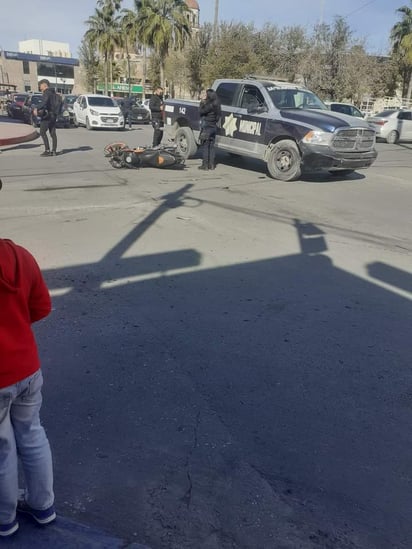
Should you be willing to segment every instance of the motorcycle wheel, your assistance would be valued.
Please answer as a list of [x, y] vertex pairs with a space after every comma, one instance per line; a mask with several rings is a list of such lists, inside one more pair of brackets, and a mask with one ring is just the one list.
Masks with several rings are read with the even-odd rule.
[[109, 159], [109, 164], [110, 162], [111, 166], [117, 169], [119, 169], [125, 167], [125, 164], [122, 157], [118, 156], [114, 156]]

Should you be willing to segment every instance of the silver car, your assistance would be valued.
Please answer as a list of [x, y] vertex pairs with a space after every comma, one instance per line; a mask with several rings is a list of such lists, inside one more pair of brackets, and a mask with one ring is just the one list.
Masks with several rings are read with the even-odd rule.
[[377, 138], [383, 139], [388, 142], [386, 143], [395, 144], [399, 141], [412, 141], [412, 110], [402, 109], [393, 109], [384, 111], [369, 117], [366, 119], [375, 129]]
[[360, 110], [355, 106], [349, 103], [335, 102], [325, 101], [326, 106], [332, 111], [353, 116], [360, 118], [364, 118], [364, 116]]

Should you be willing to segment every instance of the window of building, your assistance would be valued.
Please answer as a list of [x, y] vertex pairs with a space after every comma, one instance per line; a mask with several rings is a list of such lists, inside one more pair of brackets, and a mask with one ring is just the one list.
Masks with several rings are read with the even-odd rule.
[[37, 73], [39, 77], [43, 77], [47, 78], [51, 81], [58, 78], [63, 79], [71, 78], [72, 80], [74, 77], [74, 67], [71, 65], [67, 65], [51, 63], [43, 62], [37, 62]]
[[27, 61], [22, 61], [23, 65], [23, 73], [26, 74], [30, 74], [30, 69], [29, 62]]

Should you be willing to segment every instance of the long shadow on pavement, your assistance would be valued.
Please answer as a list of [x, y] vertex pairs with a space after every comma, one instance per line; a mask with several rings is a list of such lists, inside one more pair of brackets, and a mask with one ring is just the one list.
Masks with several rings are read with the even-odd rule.
[[56, 291], [53, 317], [37, 326], [46, 379], [43, 416], [55, 454], [57, 506], [62, 514], [105, 529], [129, 541], [136, 539], [155, 548], [272, 548], [277, 547], [408, 548], [412, 534], [412, 513], [410, 503], [410, 461], [412, 405], [412, 374], [410, 363], [411, 302], [337, 267], [323, 254], [327, 249], [327, 233], [307, 221], [294, 220], [302, 251], [298, 254], [200, 270], [202, 258], [196, 250], [172, 250], [164, 254], [124, 258], [125, 253], [169, 208], [179, 208], [190, 186], [164, 197], [162, 203], [99, 262], [49, 270], [44, 273], [51, 289]]

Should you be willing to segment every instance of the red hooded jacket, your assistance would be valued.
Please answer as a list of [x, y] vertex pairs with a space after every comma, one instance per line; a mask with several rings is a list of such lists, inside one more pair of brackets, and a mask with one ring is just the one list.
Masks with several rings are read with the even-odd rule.
[[40, 365], [36, 343], [31, 327], [32, 323], [48, 315], [51, 310], [51, 302], [49, 293], [36, 260], [26, 249], [17, 245], [10, 240], [0, 239], [0, 389], [14, 384], [34, 373], [39, 369]]

